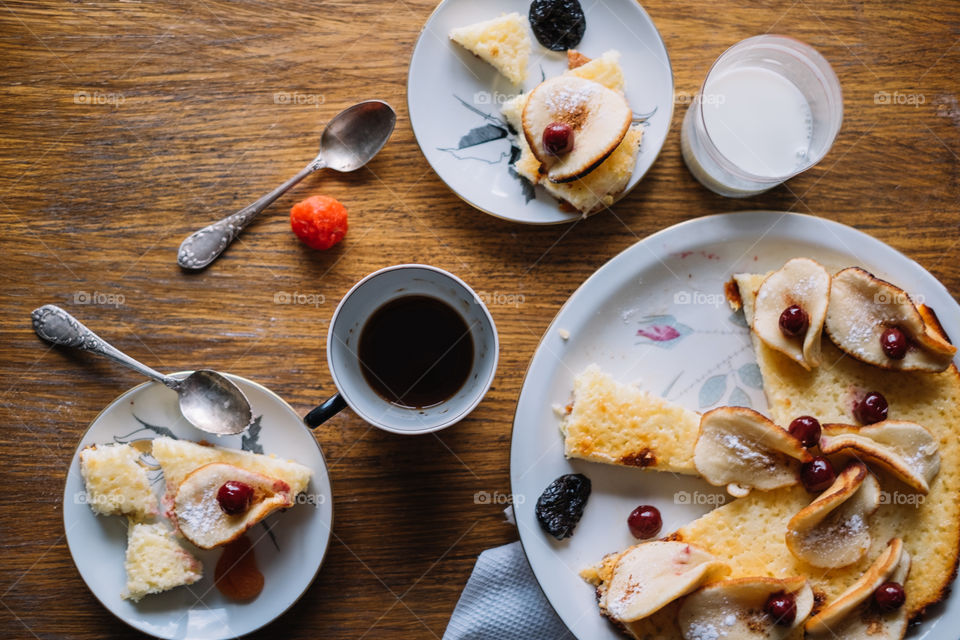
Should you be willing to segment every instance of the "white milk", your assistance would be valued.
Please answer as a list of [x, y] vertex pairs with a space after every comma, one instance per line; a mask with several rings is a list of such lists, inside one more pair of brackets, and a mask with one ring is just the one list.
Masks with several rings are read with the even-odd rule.
[[737, 167], [754, 175], [773, 178], [786, 176], [807, 167], [812, 130], [812, 118], [810, 106], [801, 91], [789, 80], [775, 71], [759, 67], [748, 66], [734, 68], [710, 79], [703, 92], [703, 115], [705, 128], [718, 150]]

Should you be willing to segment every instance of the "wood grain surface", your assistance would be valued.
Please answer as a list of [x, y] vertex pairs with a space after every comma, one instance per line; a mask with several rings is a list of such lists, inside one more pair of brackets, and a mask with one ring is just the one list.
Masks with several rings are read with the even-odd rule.
[[[831, 218], [869, 232], [923, 264], [953, 292], [960, 291], [960, 105], [960, 4], [940, 0], [735, 2], [730, 0], [648, 0], [644, 5], [661, 32], [672, 60], [679, 101], [694, 94], [712, 61], [731, 43], [766, 31], [792, 35], [817, 47], [831, 62], [844, 87], [844, 124], [834, 148], [820, 165], [767, 194], [747, 200], [721, 199], [695, 183], [679, 153], [680, 103], [663, 153], [644, 181], [612, 210], [564, 227], [526, 228], [474, 211], [453, 195], [427, 166], [410, 129], [406, 105], [407, 62], [434, 0], [334, 1], [65, 2], [0, 0], [0, 292], [0, 545], [0, 635], [19, 638], [124, 638], [138, 635], [108, 613], [88, 591], [70, 559], [61, 514], [64, 477], [79, 438], [99, 410], [141, 378], [106, 361], [46, 347], [31, 331], [28, 312], [45, 302], [62, 305], [134, 356], [167, 371], [209, 367], [246, 376], [272, 388], [303, 413], [332, 391], [324, 353], [327, 323], [339, 297], [361, 276], [391, 263], [426, 262], [453, 271], [481, 292], [512, 304], [492, 304], [502, 346], [498, 377], [487, 399], [466, 421], [438, 435], [406, 438], [375, 431], [346, 411], [316, 433], [330, 466], [335, 495], [334, 539], [318, 579], [294, 608], [253, 637], [324, 638], [439, 638], [480, 551], [518, 538], [497, 504], [475, 501], [477, 492], [509, 493], [508, 460], [513, 409], [528, 361], [553, 314], [582, 281], [612, 256], [654, 231], [689, 218], [743, 209], [782, 209]], [[175, 265], [176, 250], [184, 235], [250, 202], [287, 178], [313, 156], [326, 119], [351, 103], [370, 97], [386, 99], [398, 110], [398, 130], [367, 171], [314, 175], [268, 210], [211, 269], [186, 275]], [[314, 252], [297, 243], [286, 217], [292, 203], [316, 192], [333, 195], [349, 206], [352, 224], [346, 241], [332, 251]], [[317, 306], [274, 303], [277, 292], [309, 294], [325, 300]], [[308, 97], [285, 103], [277, 92]]]

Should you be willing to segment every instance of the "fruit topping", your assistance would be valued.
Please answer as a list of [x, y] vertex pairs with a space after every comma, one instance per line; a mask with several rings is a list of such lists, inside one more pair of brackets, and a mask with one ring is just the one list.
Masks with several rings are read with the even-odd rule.
[[908, 345], [906, 337], [902, 331], [894, 326], [885, 330], [881, 335], [880, 339], [882, 348], [887, 357], [897, 360], [901, 360], [906, 356]]
[[808, 616], [813, 607], [814, 597], [812, 589], [805, 577], [796, 576], [783, 579], [764, 577], [743, 577], [711, 583], [687, 597], [681, 606], [677, 616], [682, 637], [686, 640], [784, 640], [798, 637], [797, 628]]
[[788, 337], [796, 337], [804, 334], [809, 326], [809, 318], [806, 312], [798, 305], [789, 305], [781, 314], [779, 318], [779, 326], [782, 333]]
[[885, 612], [891, 612], [900, 608], [904, 603], [906, 599], [905, 591], [902, 585], [896, 582], [885, 582], [877, 588], [873, 596], [875, 604], [880, 611]]
[[877, 392], [872, 391], [865, 394], [854, 406], [854, 416], [861, 424], [868, 425], [881, 422], [887, 419], [888, 411], [888, 405], [887, 401], [883, 395]]
[[581, 40], [585, 32], [586, 22], [583, 10], [578, 0], [534, 0], [531, 4], [529, 11], [529, 22], [536, 38], [543, 46], [554, 51], [563, 51], [574, 48]]
[[628, 518], [628, 526], [633, 536], [640, 539], [649, 539], [657, 536], [662, 527], [662, 518], [660, 512], [656, 507], [648, 505], [641, 505], [632, 511]]
[[833, 484], [837, 476], [832, 464], [826, 457], [818, 456], [802, 465], [800, 474], [802, 483], [809, 492], [817, 493], [825, 490]]
[[568, 153], [573, 150], [574, 144], [574, 137], [573, 130], [569, 124], [555, 121], [547, 125], [543, 132], [542, 140], [543, 146], [549, 154], [557, 156]]
[[291, 210], [290, 219], [292, 230], [303, 243], [314, 249], [324, 250], [332, 247], [338, 243], [345, 237], [348, 228], [347, 209], [338, 201], [331, 197], [317, 195], [306, 199], [294, 205]]
[[251, 505], [254, 495], [254, 489], [250, 485], [243, 482], [230, 480], [226, 482], [219, 487], [217, 494], [217, 500], [220, 507], [223, 512], [229, 515], [238, 515], [247, 511]]
[[818, 420], [811, 416], [800, 416], [792, 421], [788, 428], [789, 433], [801, 441], [804, 447], [809, 448], [816, 446], [819, 442], [821, 435], [821, 426]]
[[796, 600], [792, 594], [781, 592], [780, 593], [772, 594], [764, 605], [764, 612], [773, 620], [774, 624], [782, 626], [791, 626], [796, 618], [797, 611]]
[[581, 474], [566, 474], [553, 481], [538, 498], [536, 505], [536, 516], [542, 528], [548, 533], [559, 540], [571, 536], [583, 513], [584, 508], [591, 491], [591, 483], [588, 477]]

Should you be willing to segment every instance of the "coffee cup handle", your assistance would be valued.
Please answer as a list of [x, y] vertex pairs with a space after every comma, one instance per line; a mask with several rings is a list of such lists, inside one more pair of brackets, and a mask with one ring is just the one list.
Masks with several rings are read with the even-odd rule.
[[305, 416], [303, 420], [306, 425], [312, 429], [316, 428], [348, 406], [340, 393], [337, 393], [312, 410]]

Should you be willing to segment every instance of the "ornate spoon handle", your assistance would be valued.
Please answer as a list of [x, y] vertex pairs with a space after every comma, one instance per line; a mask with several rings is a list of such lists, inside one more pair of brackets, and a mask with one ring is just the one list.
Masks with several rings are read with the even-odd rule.
[[109, 344], [63, 309], [55, 305], [48, 304], [34, 310], [31, 315], [34, 329], [39, 337], [53, 344], [71, 347], [105, 356], [175, 390], [180, 386], [179, 380], [160, 373], [132, 358]]
[[272, 191], [239, 211], [193, 233], [181, 243], [178, 254], [178, 263], [183, 269], [196, 270], [203, 269], [214, 261], [253, 220], [263, 210], [308, 175], [325, 166], [321, 157], [318, 156], [294, 176]]

